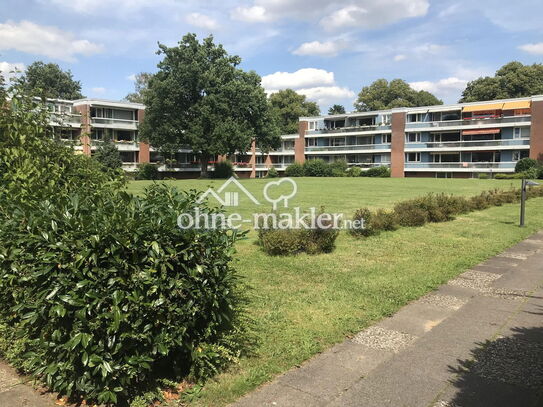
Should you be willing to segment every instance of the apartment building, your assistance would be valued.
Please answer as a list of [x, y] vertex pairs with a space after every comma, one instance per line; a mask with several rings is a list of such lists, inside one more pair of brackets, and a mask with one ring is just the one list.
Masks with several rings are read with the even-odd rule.
[[329, 161], [344, 159], [352, 166], [358, 166], [364, 169], [381, 165], [390, 166], [393, 177], [425, 177], [464, 178], [477, 176], [481, 173], [493, 174], [514, 172], [516, 162], [525, 157], [543, 158], [543, 95], [534, 97], [472, 103], [411, 108], [402, 108], [376, 112], [357, 112], [341, 115], [300, 118], [300, 128], [298, 138], [299, 152], [296, 156], [296, 162], [319, 158]]
[[[261, 151], [255, 143], [247, 153], [214, 158], [208, 164], [210, 171], [216, 161], [227, 159], [233, 162], [238, 177], [252, 178], [265, 176], [270, 168], [276, 168], [281, 174], [290, 163], [320, 158], [329, 162], [344, 158], [350, 166], [357, 166], [365, 170], [377, 166], [390, 166], [393, 177], [423, 177], [464, 178], [486, 173], [490, 175], [513, 172], [516, 162], [524, 157], [543, 158], [543, 95], [525, 98], [461, 104], [411, 108], [404, 108], [370, 112], [356, 112], [339, 115], [300, 118], [298, 134], [281, 136], [281, 147], [271, 152]], [[74, 149], [90, 156], [104, 140], [110, 140], [119, 148], [125, 171], [135, 171], [140, 163], [158, 163], [160, 171], [177, 178], [196, 178], [199, 174], [201, 165], [198, 157], [189, 146], [178, 151], [174, 156], [164, 157], [151, 146], [138, 139], [138, 128], [145, 115], [145, 105], [93, 99], [83, 99], [74, 101], [50, 100], [51, 123], [62, 139], [74, 141]]]

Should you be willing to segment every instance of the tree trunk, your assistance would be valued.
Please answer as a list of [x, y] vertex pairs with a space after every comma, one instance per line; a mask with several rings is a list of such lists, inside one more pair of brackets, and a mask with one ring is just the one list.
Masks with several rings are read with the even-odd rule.
[[200, 157], [201, 167], [201, 171], [200, 178], [208, 178], [208, 168], [209, 154], [203, 153], [202, 153]]

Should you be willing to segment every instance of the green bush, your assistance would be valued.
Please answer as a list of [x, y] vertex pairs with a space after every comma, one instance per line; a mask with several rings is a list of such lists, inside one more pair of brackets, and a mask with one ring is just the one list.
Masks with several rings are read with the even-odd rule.
[[332, 175], [332, 169], [328, 163], [321, 159], [311, 159], [306, 161], [303, 165], [304, 172], [304, 176], [311, 177], [328, 177]]
[[135, 178], [137, 180], [158, 180], [162, 177], [156, 164], [146, 163], [142, 163], [138, 168]]
[[269, 167], [266, 177], [269, 178], [275, 178], [279, 177], [279, 174], [277, 170], [273, 167], [271, 167], [270, 169]]
[[371, 217], [370, 226], [373, 230], [384, 231], [393, 231], [399, 229], [398, 221], [397, 217], [394, 211], [390, 211], [382, 209], [378, 209]]
[[500, 173], [495, 175], [494, 178], [498, 180], [504, 180], [521, 179], [525, 176], [524, 175], [523, 173], [505, 174]]
[[304, 168], [302, 164], [297, 163], [293, 163], [286, 167], [285, 174], [288, 177], [303, 177], [304, 175]]
[[530, 170], [533, 168], [538, 168], [540, 165], [538, 161], [534, 159], [530, 158], [523, 158], [516, 163], [515, 170], [516, 173], [522, 173]]
[[391, 176], [391, 172], [389, 167], [385, 166], [380, 166], [376, 167], [372, 167], [365, 171], [362, 171], [361, 176], [366, 177], [377, 177], [386, 178]]
[[[267, 219], [267, 223], [259, 222], [258, 240], [259, 244], [266, 253], [270, 255], [288, 255], [295, 255], [304, 252], [311, 255], [332, 252], [335, 247], [335, 241], [339, 233], [338, 229], [330, 227], [331, 223], [322, 218], [322, 228], [316, 222], [317, 228], [313, 229], [280, 229], [271, 223], [270, 219]], [[317, 217], [321, 216], [326, 214], [318, 214]]]
[[378, 228], [377, 230], [373, 228], [372, 220], [373, 214], [369, 208], [361, 208], [356, 210], [353, 216], [352, 221], [358, 221], [360, 225], [364, 227], [348, 229], [350, 234], [356, 237], [366, 237], [374, 235], [379, 233]]
[[394, 212], [399, 225], [409, 227], [421, 226], [428, 222], [429, 216], [427, 212], [424, 208], [420, 207], [416, 201], [412, 200], [397, 203], [394, 207]]
[[119, 151], [112, 141], [108, 140], [104, 140], [104, 141], [96, 150], [93, 156], [93, 158], [99, 162], [103, 166], [105, 170], [117, 170], [122, 168], [122, 161], [121, 156]]
[[482, 179], [485, 180], [490, 178], [489, 174], [485, 173], [479, 173], [478, 175], [478, 179]]
[[[163, 185], [152, 185], [141, 198], [124, 193], [96, 195], [90, 198], [75, 192], [54, 203], [44, 201], [27, 210], [11, 209], [12, 216], [3, 219], [0, 228], [0, 320], [10, 326], [16, 336], [28, 339], [25, 348], [16, 357], [25, 359], [25, 368], [44, 382], [52, 390], [69, 396], [108, 403], [131, 399], [142, 392], [154, 377], [189, 375], [199, 376], [202, 364], [214, 365], [218, 347], [225, 334], [232, 330], [237, 300], [236, 293], [237, 277], [230, 264], [235, 235], [219, 230], [211, 231], [181, 230], [176, 223], [177, 216], [196, 207], [197, 195], [178, 192]], [[216, 349], [206, 353], [201, 349]]]
[[350, 177], [357, 177], [361, 176], [362, 170], [361, 168], [357, 167], [350, 167], [347, 171], [347, 176]]
[[214, 164], [214, 170], [211, 174], [211, 177], [217, 179], [226, 179], [231, 177], [234, 175], [234, 171], [233, 164], [229, 161], [225, 160], [227, 161], [221, 161]]
[[330, 164], [331, 173], [331, 176], [336, 177], [343, 177], [347, 176], [348, 164], [346, 160], [342, 159], [334, 161]]

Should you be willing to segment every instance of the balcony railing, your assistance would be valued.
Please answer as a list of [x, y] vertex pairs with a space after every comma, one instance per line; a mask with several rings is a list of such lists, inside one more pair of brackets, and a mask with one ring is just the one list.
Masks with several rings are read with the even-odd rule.
[[506, 139], [482, 141], [465, 141], [443, 142], [433, 142], [411, 143], [407, 143], [405, 147], [407, 149], [414, 149], [419, 150], [435, 148], [445, 149], [452, 148], [490, 147], [517, 146], [530, 146], [530, 138], [523, 138], [521, 139]]
[[517, 162], [451, 162], [447, 163], [421, 162], [405, 162], [405, 169], [514, 169]]
[[347, 133], [356, 132], [371, 131], [388, 130], [392, 129], [390, 125], [368, 125], [364, 126], [359, 126], [336, 128], [327, 128], [307, 131], [308, 134], [318, 134], [339, 133]]
[[510, 117], [495, 118], [481, 119], [469, 119], [445, 121], [425, 122], [416, 122], [406, 123], [406, 129], [430, 128], [433, 127], [455, 127], [489, 125], [497, 124], [520, 123], [527, 123], [531, 122], [531, 116], [514, 116]]
[[390, 167], [391, 162], [370, 163], [350, 162], [347, 164], [350, 166], [354, 166], [362, 168], [370, 168], [379, 167], [383, 166]]
[[134, 120], [129, 120], [112, 118], [108, 118], [92, 117], [91, 120], [91, 124], [113, 125], [132, 126], [137, 126], [138, 121]]
[[59, 125], [67, 124], [74, 125], [80, 125], [81, 123], [81, 115], [77, 114], [59, 113], [51, 113], [50, 116], [50, 120], [52, 124]]
[[354, 145], [332, 146], [310, 146], [306, 147], [306, 152], [325, 151], [334, 151], [357, 150], [385, 150], [391, 148], [391, 144], [370, 144], [366, 145]]

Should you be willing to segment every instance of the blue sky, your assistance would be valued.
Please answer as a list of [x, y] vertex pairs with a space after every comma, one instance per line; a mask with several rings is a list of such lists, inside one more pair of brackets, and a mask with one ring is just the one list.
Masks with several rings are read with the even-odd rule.
[[290, 87], [318, 102], [324, 111], [333, 103], [344, 104], [348, 110], [362, 87], [379, 78], [402, 78], [413, 84], [414, 88], [429, 90], [447, 102], [456, 102], [468, 81], [480, 76], [491, 75], [503, 64], [513, 60], [529, 63], [543, 62], [543, 2], [539, 0], [364, 0], [207, 0], [0, 0], [0, 71], [7, 75], [13, 67], [21, 69], [36, 60], [58, 63], [63, 69], [70, 69], [83, 86], [83, 93], [90, 97], [120, 99], [133, 89], [132, 75], [142, 71], [154, 72], [159, 58], [156, 54], [157, 42], [173, 45], [187, 32], [195, 32], [201, 37], [210, 33], [232, 53], [242, 56], [244, 69], [257, 71], [263, 78], [263, 85], [269, 91]]

